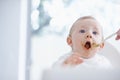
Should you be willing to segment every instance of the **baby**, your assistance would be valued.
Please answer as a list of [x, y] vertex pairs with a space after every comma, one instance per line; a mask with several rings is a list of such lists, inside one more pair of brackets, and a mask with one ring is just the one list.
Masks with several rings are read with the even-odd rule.
[[58, 66], [67, 67], [67, 66], [72, 67], [80, 67], [97, 68], [111, 68], [112, 66], [110, 62], [103, 56], [97, 53], [104, 47], [102, 27], [101, 26], [94, 17], [90, 16], [85, 16], [83, 17], [82, 17], [75, 21], [75, 22], [72, 26], [70, 30], [69, 35], [67, 38], [67, 42], [70, 47], [71, 45], [72, 51], [70, 53], [60, 58], [60, 60], [58, 60], [54, 66]]

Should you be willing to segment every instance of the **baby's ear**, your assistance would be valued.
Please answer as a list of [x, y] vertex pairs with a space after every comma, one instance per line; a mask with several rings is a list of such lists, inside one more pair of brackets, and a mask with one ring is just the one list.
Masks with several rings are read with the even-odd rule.
[[101, 43], [100, 46], [100, 48], [103, 48], [104, 47], [104, 43]]
[[72, 46], [72, 40], [70, 36], [69, 37], [68, 35], [67, 40], [68, 45]]

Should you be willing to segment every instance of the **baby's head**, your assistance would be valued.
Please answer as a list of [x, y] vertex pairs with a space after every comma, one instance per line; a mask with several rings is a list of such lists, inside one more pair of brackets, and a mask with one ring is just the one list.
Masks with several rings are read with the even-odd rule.
[[[74, 52], [75, 52], [79, 53], [81, 57], [86, 58], [90, 58], [96, 54], [102, 47], [103, 49], [104, 44], [103, 41], [103, 37], [102, 28], [101, 26], [95, 18], [91, 16], [86, 16], [82, 17], [75, 21], [75, 22], [72, 26], [70, 30], [69, 35], [67, 39], [68, 46], [69, 45], [70, 45], [73, 51]], [[94, 47], [93, 44], [101, 44], [97, 47]]]

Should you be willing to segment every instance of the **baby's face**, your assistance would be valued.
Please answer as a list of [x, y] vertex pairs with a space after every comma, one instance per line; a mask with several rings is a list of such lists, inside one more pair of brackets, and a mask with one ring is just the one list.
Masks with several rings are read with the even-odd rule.
[[89, 58], [95, 55], [95, 53], [99, 51], [99, 50], [102, 46], [102, 43], [101, 46], [97, 47], [95, 47], [91, 46], [95, 43], [100, 44], [102, 41], [102, 31], [101, 27], [96, 20], [92, 19], [82, 19], [84, 20], [79, 20], [76, 22], [75, 23], [73, 26], [70, 36], [68, 39], [68, 40], [72, 40], [71, 41], [70, 45], [68, 41], [68, 43], [72, 48], [74, 52], [78, 52], [81, 56], [85, 58]]

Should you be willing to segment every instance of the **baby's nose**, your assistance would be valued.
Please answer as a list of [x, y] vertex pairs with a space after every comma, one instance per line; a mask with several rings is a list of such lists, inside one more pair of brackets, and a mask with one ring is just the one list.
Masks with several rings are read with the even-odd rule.
[[90, 35], [86, 35], [86, 38], [92, 38], [92, 36]]

